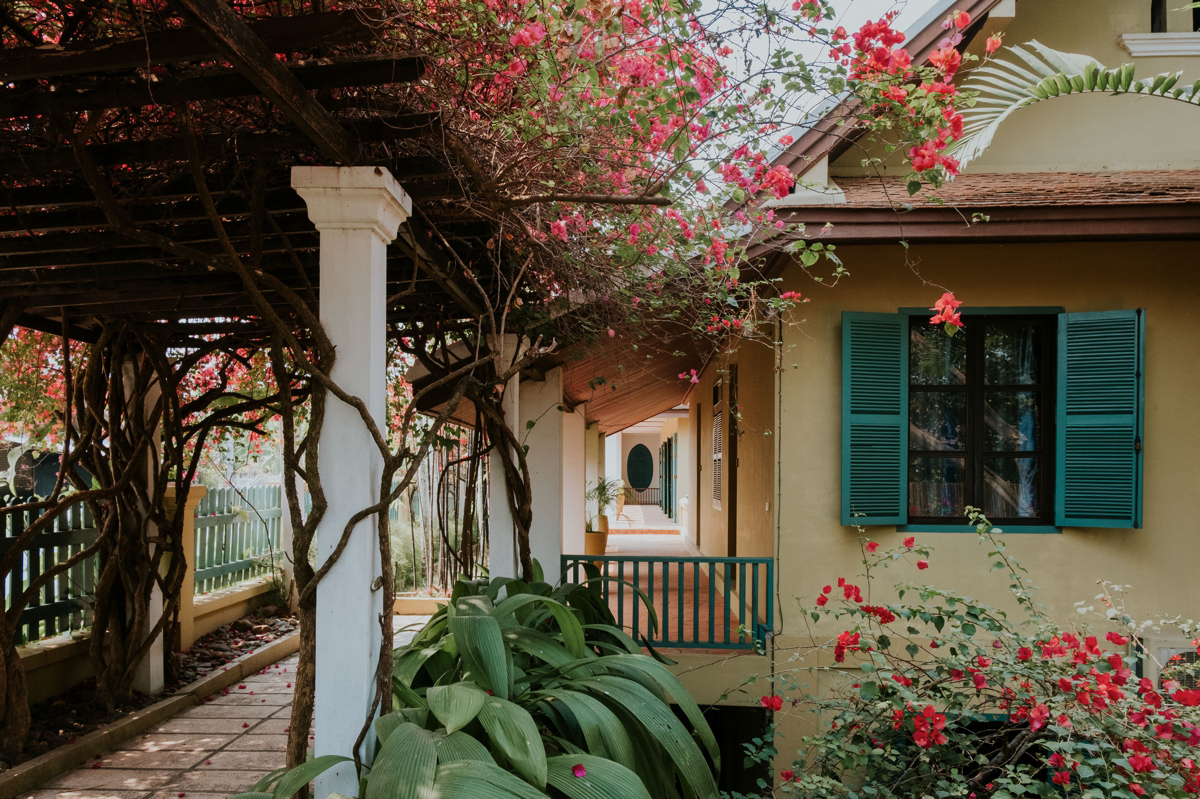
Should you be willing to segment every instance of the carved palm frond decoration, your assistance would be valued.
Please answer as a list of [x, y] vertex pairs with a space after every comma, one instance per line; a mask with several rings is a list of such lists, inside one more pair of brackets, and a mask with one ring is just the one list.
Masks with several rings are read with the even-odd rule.
[[1005, 48], [1006, 58], [992, 60], [973, 70], [962, 88], [965, 92], [977, 93], [975, 105], [964, 110], [964, 135], [951, 150], [962, 166], [979, 157], [990, 145], [1001, 123], [1017, 110], [1053, 98], [1082, 93], [1137, 94], [1200, 104], [1200, 80], [1190, 85], [1178, 86], [1181, 72], [1165, 73], [1141, 80], [1134, 80], [1135, 64], [1129, 63], [1116, 68], [1105, 67], [1089, 56], [1057, 51], [1034, 40], [1025, 45]]

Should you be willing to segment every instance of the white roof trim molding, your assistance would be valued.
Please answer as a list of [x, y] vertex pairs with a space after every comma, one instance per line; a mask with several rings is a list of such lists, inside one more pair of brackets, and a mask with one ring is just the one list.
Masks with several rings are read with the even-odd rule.
[[1132, 57], [1161, 57], [1200, 56], [1200, 32], [1192, 33], [1181, 32], [1175, 33], [1130, 33], [1121, 35], [1117, 41]]
[[812, 162], [801, 175], [796, 176], [796, 183], [794, 192], [781, 198], [774, 198], [764, 203], [762, 207], [775, 208], [794, 206], [831, 205], [843, 204], [847, 202], [844, 192], [834, 183], [829, 174], [829, 156], [827, 154]]

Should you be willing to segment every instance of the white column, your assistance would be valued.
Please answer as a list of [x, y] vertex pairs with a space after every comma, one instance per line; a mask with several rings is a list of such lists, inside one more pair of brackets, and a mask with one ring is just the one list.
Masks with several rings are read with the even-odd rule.
[[[563, 455], [562, 368], [555, 368], [547, 372], [543, 381], [526, 381], [521, 390], [519, 435], [527, 449], [527, 458], [532, 494], [532, 522], [530, 532], [531, 556], [538, 561], [548, 582], [556, 584], [560, 575], [560, 557], [562, 550], [564, 511]], [[579, 535], [582, 540], [582, 525]]]
[[[344, 390], [362, 399], [380, 430], [385, 424], [386, 249], [411, 211], [411, 201], [388, 171], [374, 167], [293, 167], [292, 186], [306, 202], [309, 216], [320, 233], [320, 319], [337, 355], [330, 377]], [[382, 596], [371, 584], [382, 574], [373, 516], [355, 526], [349, 544], [318, 587], [316, 635], [315, 753], [349, 755], [374, 697]], [[357, 410], [328, 394], [324, 422], [320, 436], [320, 477], [329, 505], [318, 529], [318, 562], [322, 564], [334, 549], [350, 516], [378, 501], [383, 458]], [[352, 764], [344, 764], [316, 779], [316, 797], [335, 792], [355, 796], [358, 788]], [[373, 734], [364, 742], [364, 756], [369, 759], [374, 747]]]
[[[508, 499], [505, 472], [501, 457], [497, 454], [488, 457], [488, 486], [489, 577], [518, 577], [518, 560], [514, 520]], [[516, 436], [520, 437], [523, 429], [519, 421], [520, 393], [520, 375], [513, 375], [505, 385], [502, 398], [501, 409], [505, 419]], [[497, 369], [504, 372], [518, 355], [518, 337], [512, 333], [491, 338], [490, 345], [497, 358]]]
[[[586, 444], [587, 433], [585, 421], [581, 412], [561, 413], [563, 438], [562, 453], [562, 515], [560, 548], [558, 553], [582, 554], [584, 550], [584, 534], [586, 527], [587, 511], [585, 504], [586, 482], [585, 478]], [[557, 568], [561, 564], [557, 556], [555, 562]], [[556, 575], [561, 576], [561, 571], [556, 568]]]
[[[602, 459], [603, 451], [602, 437], [599, 433], [598, 423], [592, 423], [586, 426], [584, 447], [585, 467], [584, 477], [585, 487], [585, 494], [593, 488], [602, 476]], [[597, 501], [593, 499], [586, 502], [586, 510], [587, 518], [593, 520], [598, 525], [599, 510]]]

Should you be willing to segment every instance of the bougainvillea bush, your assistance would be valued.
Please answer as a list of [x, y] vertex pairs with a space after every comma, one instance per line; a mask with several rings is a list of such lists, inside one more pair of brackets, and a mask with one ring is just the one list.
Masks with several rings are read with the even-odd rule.
[[[1163, 664], [1158, 681], [1141, 675], [1141, 637], [1169, 626], [1194, 639], [1196, 624], [1179, 618], [1138, 623], [1125, 612], [1126, 587], [1103, 583], [1096, 606], [1079, 604], [1081, 625], [1064, 628], [1039, 604], [1026, 572], [1008, 551], [1002, 535], [977, 510], [968, 509], [994, 569], [1007, 574], [1019, 613], [1012, 615], [963, 595], [911, 582], [895, 586], [896, 603], [872, 604], [884, 569], [927, 569], [932, 550], [911, 537], [891, 551], [863, 538], [864, 574], [821, 586], [810, 618], [840, 631], [826, 647], [835, 664], [821, 668], [821, 683], [833, 683], [821, 696], [799, 699], [764, 697], [764, 705], [818, 713], [820, 733], [804, 738], [798, 761], [779, 774], [774, 797], [959, 797], [1007, 799], [1020, 796], [1143, 797], [1188, 797], [1200, 794], [1200, 689], [1196, 688], [1195, 665], [1179, 659]], [[1094, 629], [1085, 619], [1098, 615]]]

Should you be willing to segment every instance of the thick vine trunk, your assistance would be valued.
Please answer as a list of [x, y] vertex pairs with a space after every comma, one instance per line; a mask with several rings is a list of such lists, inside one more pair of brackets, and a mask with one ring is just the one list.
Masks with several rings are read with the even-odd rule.
[[[10, 763], [22, 752], [31, 721], [24, 670], [21, 666], [19, 654], [14, 644], [2, 648], [3, 661], [0, 677], [0, 715], [3, 720], [3, 726], [0, 730], [0, 745]], [[11, 642], [15, 639], [15, 632], [4, 617], [0, 614], [0, 627], [3, 640]]]
[[300, 642], [299, 653], [287, 747], [287, 766], [293, 768], [304, 763], [306, 759], [309, 732], [313, 718], [315, 690], [316, 614], [316, 601], [302, 604], [299, 609]]

